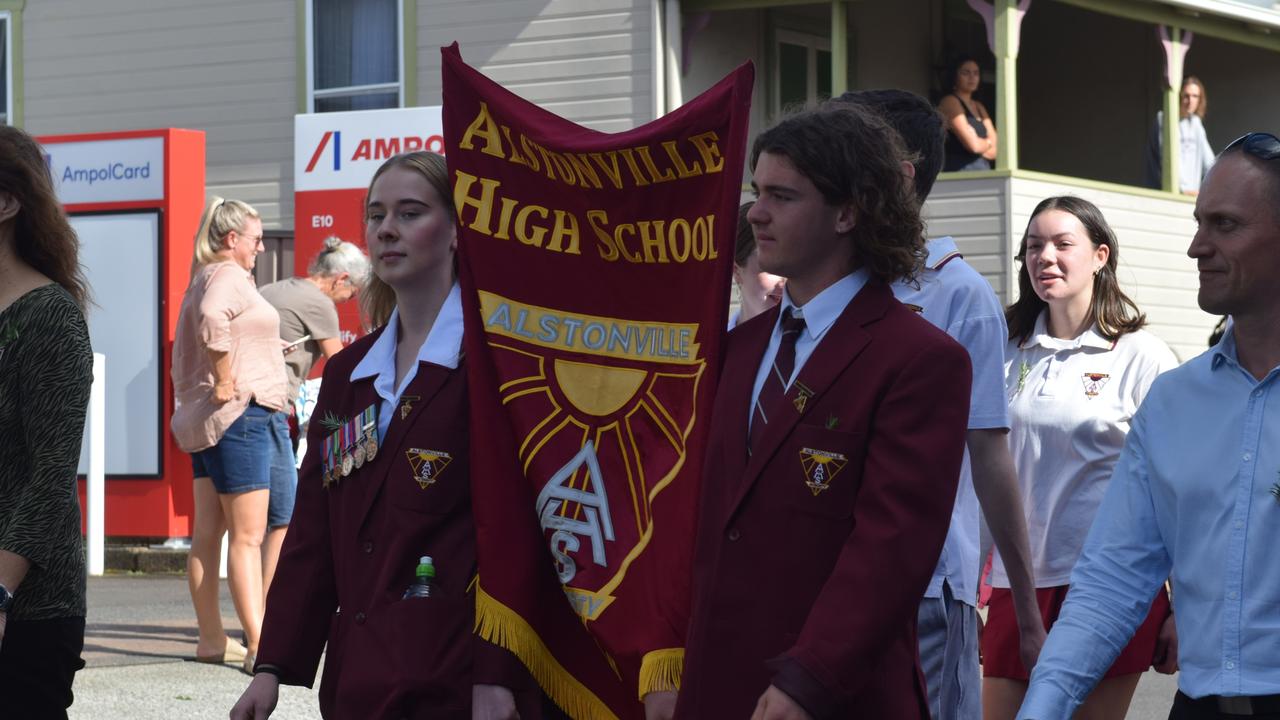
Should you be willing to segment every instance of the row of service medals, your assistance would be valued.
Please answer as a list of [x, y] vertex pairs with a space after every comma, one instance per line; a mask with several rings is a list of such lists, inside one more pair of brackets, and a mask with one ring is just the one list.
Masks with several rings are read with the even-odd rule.
[[377, 423], [377, 405], [373, 404], [367, 408], [356, 417], [346, 422], [326, 438], [323, 445], [322, 481], [325, 488], [337, 483], [367, 462], [372, 462], [378, 452]]

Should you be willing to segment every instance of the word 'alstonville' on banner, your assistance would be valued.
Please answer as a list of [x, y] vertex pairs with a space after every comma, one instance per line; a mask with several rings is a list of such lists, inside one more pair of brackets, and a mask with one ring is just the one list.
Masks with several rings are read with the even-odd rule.
[[459, 275], [463, 290], [466, 362], [471, 394], [472, 478], [479, 572], [476, 594], [476, 629], [481, 638], [515, 654], [550, 698], [574, 718], [642, 718], [644, 694], [678, 688], [689, 611], [694, 522], [707, 433], [723, 341], [753, 70], [744, 66], [675, 112], [633, 130], [611, 135], [576, 125], [518, 97], [464, 64], [456, 46], [443, 50], [444, 131], [458, 217]]

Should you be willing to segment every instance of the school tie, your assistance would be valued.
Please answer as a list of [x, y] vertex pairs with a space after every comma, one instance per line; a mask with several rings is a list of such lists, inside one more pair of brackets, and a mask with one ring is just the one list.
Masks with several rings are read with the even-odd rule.
[[795, 366], [795, 348], [797, 340], [805, 327], [804, 317], [792, 315], [792, 308], [788, 307], [783, 311], [781, 321], [781, 340], [771, 368], [762, 386], [753, 410], [748, 450], [755, 446], [763, 435], [769, 420], [768, 414], [777, 411], [783, 405], [788, 383]]

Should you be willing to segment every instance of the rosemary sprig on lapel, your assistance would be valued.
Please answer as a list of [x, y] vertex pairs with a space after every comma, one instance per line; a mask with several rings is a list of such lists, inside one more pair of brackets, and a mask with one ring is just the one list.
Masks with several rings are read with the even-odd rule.
[[336, 416], [327, 411], [324, 417], [320, 421], [321, 426], [330, 431], [335, 431], [340, 429], [347, 424], [348, 420], [346, 418]]
[[1030, 365], [1024, 360], [1019, 363], [1019, 372], [1016, 390], [1015, 390], [1014, 395], [1019, 394], [1024, 389], [1026, 380], [1030, 372]]
[[836, 429], [839, 422], [839, 418], [833, 415], [828, 417], [826, 421], [826, 429], [832, 430]]

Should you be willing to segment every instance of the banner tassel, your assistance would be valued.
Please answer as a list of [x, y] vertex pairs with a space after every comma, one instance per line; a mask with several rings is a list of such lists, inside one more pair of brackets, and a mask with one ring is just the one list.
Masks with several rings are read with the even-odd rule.
[[521, 616], [486, 593], [477, 581], [476, 588], [475, 633], [484, 640], [512, 652], [529, 670], [544, 692], [572, 718], [590, 718], [594, 720], [618, 720], [616, 715], [584, 685], [570, 674], [554, 657], [535, 631]]
[[670, 648], [651, 651], [643, 657], [639, 678], [639, 696], [642, 701], [644, 696], [650, 692], [679, 690], [683, 668], [684, 648]]

